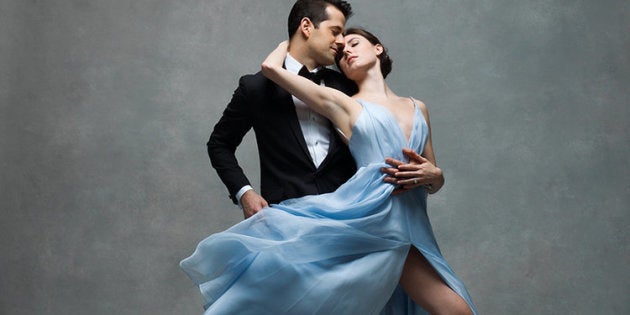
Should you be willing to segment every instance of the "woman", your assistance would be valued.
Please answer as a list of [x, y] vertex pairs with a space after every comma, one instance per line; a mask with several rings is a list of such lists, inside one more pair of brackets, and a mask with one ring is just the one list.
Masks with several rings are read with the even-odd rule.
[[[207, 314], [425, 314], [474, 314], [475, 310], [463, 284], [457, 278], [441, 256], [426, 213], [427, 189], [438, 191], [443, 181], [430, 188], [411, 190], [403, 194], [392, 194], [397, 185], [385, 182], [381, 169], [389, 166], [381, 161], [386, 157], [404, 161], [403, 147], [422, 152], [421, 162], [435, 166], [426, 106], [415, 99], [396, 96], [384, 81], [392, 65], [385, 48], [375, 36], [361, 29], [347, 30], [344, 53], [338, 56], [338, 66], [346, 76], [357, 83], [360, 91], [351, 98], [336, 90], [315, 84], [282, 68], [288, 44], [283, 43], [267, 57], [262, 67], [263, 74], [315, 110], [330, 119], [347, 142], [359, 169], [350, 180], [333, 193], [288, 200], [268, 208], [225, 231], [211, 236], [201, 242], [192, 256], [182, 261], [181, 266], [200, 287], [207, 302]], [[415, 185], [402, 180], [401, 185]]]

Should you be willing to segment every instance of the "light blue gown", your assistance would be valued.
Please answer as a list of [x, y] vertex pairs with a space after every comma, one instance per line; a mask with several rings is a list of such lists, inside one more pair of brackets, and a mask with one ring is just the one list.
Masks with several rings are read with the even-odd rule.
[[423, 189], [416, 189], [400, 195], [390, 196], [394, 186], [383, 181], [385, 175], [380, 170], [386, 156], [404, 160], [401, 148], [406, 147], [422, 152], [428, 138], [428, 126], [417, 105], [415, 110], [413, 130], [408, 141], [391, 111], [379, 105], [360, 101], [363, 108], [355, 124], [348, 147], [357, 162], [358, 172], [335, 192], [288, 200], [265, 209], [223, 232], [212, 235], [200, 242], [192, 255], [181, 262], [180, 266], [200, 289], [206, 303], [205, 314], [245, 315], [312, 314], [427, 314], [422, 308], [411, 301], [398, 284], [407, 253], [411, 245], [419, 249], [448, 285], [465, 300], [476, 314], [475, 308], [462, 282], [457, 278], [440, 253], [426, 210], [427, 192]]

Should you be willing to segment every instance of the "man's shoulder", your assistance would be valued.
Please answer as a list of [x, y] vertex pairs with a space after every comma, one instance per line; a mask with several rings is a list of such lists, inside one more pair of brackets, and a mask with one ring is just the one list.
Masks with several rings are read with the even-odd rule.
[[256, 73], [246, 74], [241, 76], [239, 80], [240, 85], [241, 84], [245, 84], [247, 86], [253, 87], [261, 85], [266, 85], [270, 83], [271, 81], [264, 76], [261, 71], [260, 71]]
[[253, 99], [263, 97], [263, 98], [276, 97], [277, 95], [281, 95], [286, 92], [276, 84], [272, 81], [264, 76], [260, 70], [259, 72], [251, 74], [246, 74], [241, 76], [239, 80], [239, 89], [249, 97]]
[[324, 71], [325, 74], [327, 78], [340, 79], [346, 79], [346, 78], [343, 74], [336, 70], [329, 68], [325, 67], [320, 71]]
[[355, 83], [351, 80], [341, 73], [335, 70], [327, 68], [325, 68], [321, 71], [325, 71], [323, 76], [326, 86], [339, 90], [349, 95], [353, 95], [357, 93], [358, 89]]
[[273, 82], [268, 79], [260, 71], [256, 73], [252, 73], [241, 75], [238, 81], [238, 86], [240, 91], [247, 94], [252, 93], [260, 93], [263, 91], [269, 90], [273, 85]]

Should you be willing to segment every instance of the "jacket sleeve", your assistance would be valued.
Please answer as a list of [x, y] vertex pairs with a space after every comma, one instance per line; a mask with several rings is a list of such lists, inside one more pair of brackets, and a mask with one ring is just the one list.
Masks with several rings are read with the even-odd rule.
[[244, 185], [251, 185], [238, 162], [235, 155], [236, 148], [240, 145], [246, 133], [252, 128], [251, 111], [245, 80], [246, 76], [240, 78], [238, 87], [234, 92], [231, 100], [224, 111], [221, 118], [214, 127], [207, 145], [208, 154], [212, 165], [227, 188], [229, 192], [229, 196], [236, 205], [238, 202], [234, 196]]

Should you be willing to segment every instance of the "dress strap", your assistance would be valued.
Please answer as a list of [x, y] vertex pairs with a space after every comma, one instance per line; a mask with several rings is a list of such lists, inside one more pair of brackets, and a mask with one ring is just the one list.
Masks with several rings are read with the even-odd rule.
[[417, 108], [418, 107], [416, 102], [414, 98], [413, 97], [409, 97], [409, 98], [412, 102], [414, 106], [414, 108]]

